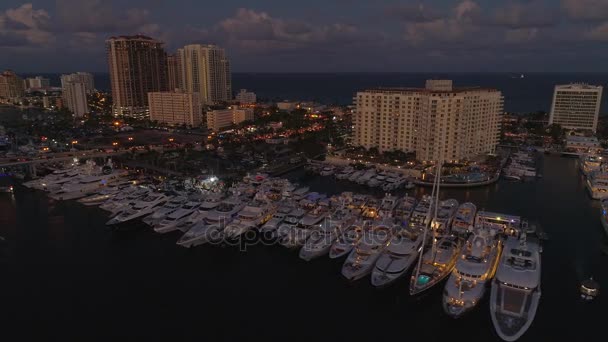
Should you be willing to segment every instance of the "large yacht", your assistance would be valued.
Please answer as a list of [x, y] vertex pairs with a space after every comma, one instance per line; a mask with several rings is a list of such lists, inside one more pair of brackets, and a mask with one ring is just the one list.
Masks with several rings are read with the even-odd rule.
[[417, 204], [417, 200], [413, 197], [407, 195], [401, 199], [398, 206], [395, 209], [394, 216], [402, 220], [402, 224], [407, 224], [409, 221], [413, 212], [415, 209]]
[[461, 235], [467, 234], [473, 227], [475, 220], [475, 216], [477, 212], [477, 207], [472, 202], [467, 202], [463, 203], [459, 206], [453, 221], [451, 229], [453, 233]]
[[600, 170], [603, 161], [603, 157], [595, 154], [584, 154], [586, 155], [581, 155], [580, 166], [581, 171], [585, 176], [589, 176], [592, 173]]
[[449, 233], [455, 214], [458, 208], [458, 201], [454, 199], [449, 199], [439, 202], [439, 207], [437, 211], [437, 216], [433, 218], [431, 223], [431, 227], [434, 233], [440, 236]]
[[221, 226], [216, 224], [209, 224], [204, 220], [202, 220], [197, 222], [192, 226], [189, 229], [175, 244], [188, 248], [200, 245], [205, 243], [210, 242], [220, 241], [223, 237], [223, 230]]
[[49, 197], [56, 200], [65, 200], [78, 199], [95, 193], [104, 187], [111, 185], [121, 177], [127, 175], [127, 172], [123, 170], [112, 170], [111, 168], [106, 172], [93, 175], [84, 175], [62, 185], [57, 189], [53, 190]]
[[136, 201], [133, 206], [121, 212], [106, 223], [106, 225], [116, 225], [125, 223], [140, 218], [144, 217], [150, 214], [155, 210], [162, 205], [167, 201], [167, 197], [163, 194], [159, 193], [151, 193], [146, 196]]
[[154, 226], [154, 231], [158, 233], [165, 233], [177, 230], [179, 229], [178, 225], [182, 222], [188, 219], [189, 216], [200, 206], [200, 202], [192, 201], [184, 203], [181, 207], [167, 215], [165, 218], [158, 222]]
[[491, 288], [490, 312], [494, 326], [498, 335], [505, 341], [514, 341], [520, 338], [530, 326], [535, 317], [541, 294], [540, 284], [541, 280], [541, 268], [540, 251], [538, 243], [531, 241], [526, 241], [525, 234], [522, 234], [522, 238], [508, 237], [498, 269]]
[[406, 274], [417, 258], [419, 251], [423, 244], [423, 232], [408, 226], [400, 230], [398, 234], [392, 237], [387, 248], [382, 253], [376, 263], [371, 276], [372, 286], [381, 287], [391, 284], [401, 277]]
[[205, 220], [207, 224], [219, 226], [223, 230], [236, 216], [246, 205], [238, 196], [234, 196], [224, 200], [212, 210], [208, 212], [205, 216]]
[[443, 296], [443, 304], [444, 310], [449, 316], [458, 317], [476, 306], [485, 293], [486, 282], [490, 281], [494, 276], [500, 257], [502, 249], [502, 245], [500, 241], [492, 232], [492, 230], [485, 228], [478, 228], [473, 235], [471, 235], [464, 246], [461, 258], [457, 261], [456, 266], [446, 284]]
[[589, 174], [589, 175], [586, 181], [586, 187], [590, 194], [592, 199], [601, 200], [608, 198], [608, 171], [597, 171]]
[[264, 224], [260, 227], [259, 231], [264, 234], [268, 234], [268, 236], [274, 235], [279, 226], [283, 223], [288, 214], [294, 210], [294, 205], [290, 203], [286, 203], [288, 204], [281, 205], [269, 220]]
[[417, 205], [412, 213], [409, 223], [410, 227], [422, 230], [429, 224], [430, 218], [433, 213], [434, 209], [434, 201], [430, 196], [424, 195]]
[[348, 208], [344, 207], [338, 209], [331, 214], [319, 230], [313, 232], [311, 237], [306, 242], [300, 251], [299, 256], [304, 260], [308, 261], [314, 258], [327, 254], [338, 237], [343, 228], [352, 224], [355, 219]]
[[363, 232], [364, 228], [366, 225], [360, 222], [357, 222], [347, 227], [338, 238], [332, 245], [329, 252], [329, 257], [332, 259], [339, 258], [349, 253], [353, 250], [354, 246], [358, 244]]
[[141, 220], [148, 225], [153, 226], [162, 220], [168, 215], [179, 209], [186, 200], [186, 198], [182, 196], [175, 196], [167, 201], [164, 205], [156, 210], [150, 215]]
[[240, 211], [235, 219], [231, 223], [227, 225], [224, 231], [226, 237], [232, 238], [236, 238], [250, 230], [255, 229], [269, 220], [278, 208], [274, 205], [275, 204], [255, 201], [246, 206]]
[[423, 254], [422, 259], [419, 264], [413, 272], [410, 281], [410, 286], [409, 290], [411, 295], [415, 295], [430, 288], [445, 279], [454, 269], [457, 259], [461, 255], [462, 245], [462, 240], [455, 236], [447, 235], [438, 240], [434, 240], [432, 246]]
[[151, 189], [144, 187], [132, 187], [134, 188], [129, 188], [122, 191], [99, 206], [102, 209], [110, 212], [110, 216], [114, 216], [119, 213], [123, 210], [135, 204], [139, 199], [144, 197], [151, 193]]
[[342, 274], [347, 280], [354, 281], [360, 279], [371, 273], [377, 260], [382, 252], [386, 247], [392, 236], [391, 227], [383, 224], [379, 224], [370, 229], [364, 230], [363, 235], [359, 242], [349, 255], [342, 268]]
[[382, 217], [392, 217], [395, 209], [400, 204], [399, 202], [399, 198], [396, 196], [390, 194], [386, 194], [384, 198], [382, 200], [379, 207], [379, 216]]
[[224, 197], [220, 194], [213, 193], [207, 195], [200, 205], [197, 210], [192, 213], [187, 219], [178, 224], [178, 229], [182, 231], [186, 231], [190, 229], [193, 225], [205, 219], [207, 214], [211, 211], [215, 209], [221, 202]]

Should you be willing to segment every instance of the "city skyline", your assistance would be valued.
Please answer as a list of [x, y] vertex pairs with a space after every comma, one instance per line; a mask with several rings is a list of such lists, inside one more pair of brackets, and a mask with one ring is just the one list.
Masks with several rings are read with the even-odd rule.
[[226, 1], [209, 8], [206, 4], [189, 1], [180, 1], [168, 3], [137, 1], [128, 2], [89, 0], [82, 1], [60, 0], [55, 2], [6, 0], [0, 7], [0, 65], [20, 73], [72, 72], [76, 71], [107, 72], [103, 41], [113, 35], [146, 34], [165, 43], [168, 54], [187, 44], [216, 44], [224, 48], [235, 72], [384, 72], [445, 71], [463, 72], [478, 71], [511, 71], [515, 72], [546, 71], [608, 71], [603, 60], [608, 50], [601, 42], [608, 40], [608, 0], [532, 0], [490, 1], [454, 0], [432, 1], [384, 1], [372, 3], [355, 0], [335, 0], [321, 3], [314, 0], [306, 5], [276, 1]]

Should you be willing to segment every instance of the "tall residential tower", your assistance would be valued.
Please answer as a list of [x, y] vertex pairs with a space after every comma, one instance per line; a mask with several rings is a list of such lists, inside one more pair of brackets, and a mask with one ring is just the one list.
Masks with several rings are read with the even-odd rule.
[[229, 62], [225, 54], [224, 49], [214, 45], [193, 44], [187, 45], [177, 51], [178, 75], [179, 88], [183, 91], [187, 92], [198, 93], [202, 102], [208, 104], [212, 104], [222, 102], [232, 101], [231, 75]]
[[425, 88], [385, 88], [364, 90], [356, 94], [356, 111], [354, 115], [354, 143], [367, 148], [375, 147], [380, 151], [399, 150], [416, 153], [417, 159], [424, 161], [435, 161], [440, 159], [448, 161], [467, 159], [480, 154], [494, 152], [499, 138], [500, 117], [503, 110], [503, 98], [501, 92], [495, 89], [479, 88], [453, 88], [451, 80], [428, 80]]
[[148, 92], [167, 91], [167, 67], [166, 54], [163, 48], [163, 42], [142, 35], [126, 36], [112, 37], [106, 41], [107, 55], [111, 82], [114, 116], [149, 117], [148, 102]]
[[579, 129], [596, 131], [602, 95], [603, 87], [584, 84], [571, 84], [567, 85], [557, 85], [555, 88], [549, 123], [550, 124], [558, 124], [567, 129]]

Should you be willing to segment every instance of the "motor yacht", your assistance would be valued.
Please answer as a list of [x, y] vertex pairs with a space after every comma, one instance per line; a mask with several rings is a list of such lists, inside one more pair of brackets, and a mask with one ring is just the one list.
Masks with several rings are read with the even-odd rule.
[[114, 186], [108, 186], [110, 187], [105, 187], [100, 190], [96, 193], [79, 199], [76, 201], [86, 206], [92, 206], [99, 205], [105, 203], [109, 199], [113, 197], [118, 194], [121, 190], [121, 188]]
[[339, 233], [340, 223], [336, 221], [328, 221], [327, 223], [322, 225], [321, 229], [313, 231], [300, 250], [299, 257], [305, 261], [309, 261], [313, 259], [327, 254], [338, 237]]
[[588, 177], [585, 184], [588, 191], [592, 199], [601, 200], [608, 198], [608, 171], [598, 171], [590, 173]]
[[364, 171], [358, 170], [360, 171], [356, 171], [349, 175], [349, 177], [347, 179], [352, 182], [354, 182], [366, 172]]
[[400, 230], [399, 233], [392, 237], [386, 249], [381, 254], [378, 259], [372, 272], [371, 281], [372, 285], [378, 287], [386, 286], [393, 283], [400, 278], [404, 276], [414, 263], [417, 258], [423, 243], [423, 233], [408, 226]]
[[211, 211], [215, 209], [221, 202], [223, 198], [223, 194], [214, 193], [206, 195], [197, 210], [192, 213], [187, 219], [178, 224], [178, 229], [182, 231], [186, 231], [192, 227], [196, 223], [205, 219], [207, 214]]
[[334, 174], [334, 167], [332, 166], [327, 166], [322, 169], [321, 168], [320, 175], [323, 176], [330, 176]]
[[215, 242], [223, 240], [223, 229], [220, 225], [212, 224], [208, 224], [204, 219], [195, 223], [182, 236], [175, 244], [188, 248], [194, 247], [208, 242]]
[[180, 207], [176, 210], [165, 216], [165, 218], [154, 224], [154, 231], [158, 233], [165, 233], [177, 230], [179, 229], [179, 224], [187, 219], [193, 212], [197, 210], [201, 203], [196, 201], [190, 201], [185, 203]]
[[394, 214], [395, 217], [401, 219], [403, 223], [408, 223], [411, 217], [411, 216], [417, 205], [417, 201], [415, 197], [412, 197], [407, 195], [400, 200], [398, 205], [395, 209]]
[[338, 238], [332, 245], [329, 252], [329, 258], [334, 259], [339, 258], [350, 253], [354, 247], [354, 246], [358, 244], [361, 238], [365, 226], [367, 225], [362, 222], [356, 222], [343, 230]]
[[390, 194], [386, 194], [384, 198], [382, 200], [379, 207], [378, 212], [379, 210], [379, 215], [381, 218], [392, 217], [393, 215], [394, 210], [395, 210], [399, 203], [399, 197]]
[[246, 203], [241, 200], [238, 196], [233, 196], [224, 200], [212, 210], [208, 211], [205, 217], [206, 223], [210, 225], [215, 225], [221, 228], [222, 231], [229, 223], [233, 221], [237, 214], [245, 207]]
[[238, 213], [236, 217], [231, 223], [227, 225], [224, 231], [224, 235], [229, 238], [236, 238], [250, 230], [256, 229], [268, 221], [276, 211], [277, 209], [276, 205], [270, 203], [254, 201], [246, 206]]
[[159, 193], [151, 193], [136, 201], [134, 205], [122, 211], [107, 222], [106, 225], [110, 226], [115, 225], [123, 224], [132, 221], [136, 219], [142, 218], [154, 212], [157, 208], [161, 206], [167, 201], [167, 197], [163, 194]]
[[457, 260], [456, 265], [445, 286], [443, 297], [443, 307], [445, 312], [452, 317], [458, 317], [476, 306], [485, 293], [486, 283], [494, 277], [502, 251], [502, 242], [494, 235], [490, 229], [480, 228], [475, 230], [474, 234], [470, 236], [465, 245], [460, 259]]
[[434, 202], [430, 196], [424, 195], [418, 203], [416, 207], [412, 213], [411, 218], [409, 222], [410, 227], [422, 230], [428, 225], [434, 211]]
[[491, 288], [490, 310], [493, 324], [498, 335], [505, 341], [514, 341], [520, 338], [529, 328], [535, 317], [541, 295], [541, 270], [540, 249], [538, 243], [534, 241], [527, 241], [524, 233], [520, 239], [513, 237], [508, 237], [505, 246], [502, 257]]
[[298, 227], [305, 229], [314, 229], [318, 228], [328, 215], [329, 214], [329, 210], [328, 206], [321, 203], [319, 204], [302, 217], [298, 223]]
[[150, 215], [141, 220], [148, 225], [153, 226], [157, 223], [161, 221], [165, 218], [170, 214], [177, 210], [181, 207], [183, 203], [185, 203], [187, 199], [182, 196], [174, 196], [176, 197], [169, 198], [167, 202], [162, 206], [156, 210]]
[[581, 171], [585, 176], [589, 176], [592, 173], [600, 170], [603, 162], [603, 157], [599, 155], [593, 154], [584, 154], [586, 155], [581, 155], [581, 159], [579, 164]]
[[453, 199], [449, 199], [439, 202], [439, 207], [437, 211], [437, 216], [433, 218], [431, 223], [431, 227], [435, 235], [438, 236], [444, 235], [450, 232], [450, 229], [459, 204], [457, 200]]
[[437, 240], [433, 239], [433, 245], [425, 251], [419, 264], [412, 273], [409, 289], [410, 295], [415, 295], [429, 289], [443, 280], [452, 272], [461, 253], [463, 244], [460, 238], [452, 235], [446, 235]]
[[368, 197], [366, 202], [362, 209], [361, 213], [361, 217], [365, 220], [374, 220], [378, 218], [379, 212], [380, 202], [377, 198], [373, 197]]
[[270, 219], [259, 229], [262, 234], [265, 234], [265, 236], [274, 236], [274, 234], [278, 228], [284, 221], [287, 215], [295, 209], [294, 205], [290, 203], [280, 206]]
[[375, 169], [368, 169], [368, 170], [364, 172], [361, 176], [356, 179], [356, 182], [361, 185], [366, 184], [374, 177], [376, 176], [376, 172]]
[[470, 202], [465, 202], [460, 205], [452, 222], [451, 231], [456, 234], [464, 235], [471, 231], [473, 228], [476, 212], [477, 214], [477, 209], [476, 205]]
[[144, 187], [136, 186], [138, 187], [133, 187], [123, 190], [99, 206], [102, 209], [110, 212], [110, 216], [112, 217], [116, 215], [126, 208], [130, 207], [135, 204], [137, 200], [146, 196], [151, 193], [151, 189]]
[[361, 238], [358, 243], [349, 255], [342, 268], [342, 275], [351, 282], [362, 278], [371, 273], [378, 259], [390, 240], [392, 235], [391, 227], [382, 223], [374, 226], [370, 229], [364, 230]]
[[351, 166], [347, 166], [339, 172], [335, 174], [336, 179], [343, 180], [348, 179], [353, 172], [355, 171], [353, 167]]

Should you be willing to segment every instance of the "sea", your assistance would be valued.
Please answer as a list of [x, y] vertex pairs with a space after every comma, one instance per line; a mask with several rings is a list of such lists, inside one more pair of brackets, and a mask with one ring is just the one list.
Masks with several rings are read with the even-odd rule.
[[[441, 303], [443, 284], [416, 298], [408, 295], [408, 277], [386, 289], [375, 289], [370, 284], [369, 277], [353, 283], [348, 282], [339, 274], [344, 259], [334, 260], [324, 257], [308, 262], [299, 259], [297, 253], [278, 246], [249, 245], [244, 248], [203, 245], [188, 250], [175, 245], [180, 233], [157, 234], [143, 226], [123, 233], [106, 230], [107, 214], [97, 208], [85, 207], [74, 201], [57, 202], [49, 199], [44, 193], [17, 186], [14, 194], [0, 193], [0, 236], [4, 237], [0, 262], [0, 336], [3, 341], [58, 340], [65, 341], [164, 340], [231, 341], [235, 340], [290, 341], [499, 341], [492, 324], [488, 303], [489, 291], [475, 309], [456, 320], [444, 314]], [[520, 341], [603, 341], [607, 297], [604, 293], [591, 303], [580, 299], [578, 289], [582, 280], [594, 277], [604, 289], [608, 289], [608, 257], [602, 253], [607, 238], [600, 224], [600, 205], [588, 196], [576, 159], [542, 155], [539, 165], [540, 178], [529, 183], [502, 181], [487, 187], [441, 190], [441, 197], [474, 202], [481, 209], [522, 216], [543, 229], [550, 239], [543, 243], [542, 266], [542, 295], [536, 319]], [[362, 187], [328, 177], [307, 177], [300, 171], [287, 176], [314, 190], [330, 194], [344, 191], [367, 191]], [[408, 194], [419, 197], [431, 190], [427, 188], [417, 188]], [[0, 177], [0, 184], [15, 183], [7, 177]]]
[[[608, 86], [608, 73], [465, 73], [435, 72], [405, 73], [354, 73], [233, 73], [232, 78], [233, 93], [245, 88], [256, 93], [259, 98], [270, 101], [297, 100], [315, 101], [325, 104], [351, 105], [353, 97], [357, 91], [377, 87], [424, 87], [425, 80], [442, 78], [453, 80], [455, 86], [468, 86], [491, 87], [502, 91], [504, 98], [504, 108], [507, 112], [524, 114], [539, 111], [550, 112], [554, 88], [557, 84], [580, 83]], [[109, 74], [105, 73], [94, 73], [95, 85], [98, 90], [110, 90]], [[51, 79], [51, 86], [60, 86], [60, 74], [41, 74]], [[608, 97], [604, 96], [601, 108], [607, 112]], [[40, 74], [23, 74], [22, 77], [32, 77]]]

